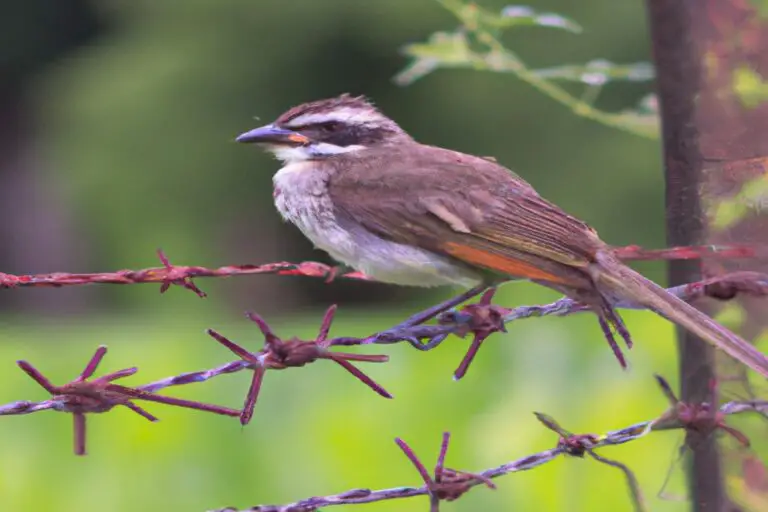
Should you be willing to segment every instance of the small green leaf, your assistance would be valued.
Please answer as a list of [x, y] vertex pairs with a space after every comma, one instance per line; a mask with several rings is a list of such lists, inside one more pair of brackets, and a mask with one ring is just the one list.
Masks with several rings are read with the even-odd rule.
[[469, 31], [496, 30], [519, 26], [533, 26], [557, 28], [578, 34], [583, 30], [577, 23], [563, 16], [553, 13], [539, 13], [527, 6], [511, 5], [504, 8], [499, 12], [484, 9], [472, 2], [464, 2], [460, 0], [438, 0], [443, 6], [454, 14]]
[[498, 19], [493, 24], [501, 28], [517, 26], [536, 26], [557, 28], [576, 33], [582, 33], [582, 27], [570, 19], [554, 13], [538, 13], [529, 7], [513, 5], [503, 8]]
[[471, 54], [466, 37], [462, 32], [437, 32], [432, 35], [426, 43], [415, 43], [405, 46], [403, 51], [406, 55], [417, 58], [428, 58], [447, 63], [458, 62], [466, 62], [469, 58]]
[[601, 86], [608, 82], [620, 80], [638, 82], [652, 80], [655, 76], [653, 65], [645, 62], [623, 65], [616, 64], [606, 60], [601, 59], [591, 61], [583, 65], [566, 65], [534, 70], [537, 75], [543, 78], [558, 80], [575, 81], [595, 86]]
[[394, 77], [395, 84], [408, 85], [423, 77], [442, 66], [450, 66], [465, 65], [472, 60], [472, 53], [464, 33], [458, 32], [437, 32], [432, 35], [427, 42], [410, 44], [403, 48], [403, 53], [413, 59], [400, 73]]

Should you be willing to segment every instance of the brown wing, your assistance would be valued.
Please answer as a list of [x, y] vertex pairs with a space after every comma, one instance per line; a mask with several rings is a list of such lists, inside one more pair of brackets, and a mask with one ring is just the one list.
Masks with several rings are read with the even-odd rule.
[[339, 214], [353, 220], [386, 239], [419, 247], [507, 275], [564, 284], [585, 283], [582, 269], [591, 262], [593, 253], [603, 244], [590, 227], [540, 197], [530, 185], [507, 169], [486, 159], [428, 146], [421, 146], [418, 151], [389, 148], [350, 161], [329, 180], [329, 191]]

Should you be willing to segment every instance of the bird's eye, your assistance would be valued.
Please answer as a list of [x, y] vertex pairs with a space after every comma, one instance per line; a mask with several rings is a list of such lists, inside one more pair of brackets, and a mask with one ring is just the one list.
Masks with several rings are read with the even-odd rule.
[[341, 127], [343, 125], [339, 122], [335, 121], [331, 121], [323, 123], [320, 126], [323, 131], [329, 133], [338, 131]]

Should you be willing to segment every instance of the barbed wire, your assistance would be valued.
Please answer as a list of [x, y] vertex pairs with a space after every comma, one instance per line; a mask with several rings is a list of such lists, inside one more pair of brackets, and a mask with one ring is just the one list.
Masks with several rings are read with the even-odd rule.
[[[213, 368], [164, 378], [132, 389], [122, 387], [118, 390], [111, 380], [134, 374], [136, 367], [91, 381], [87, 381], [106, 352], [106, 347], [100, 347], [82, 374], [71, 383], [56, 388], [29, 363], [20, 360], [19, 366], [49, 392], [53, 398], [43, 402], [18, 401], [0, 407], [0, 415], [26, 414], [49, 408], [65, 412], [105, 412], [116, 405], [132, 406], [128, 397], [195, 408], [210, 407], [199, 403], [191, 404], [169, 403], [173, 399], [156, 393], [169, 387], [205, 382], [213, 378], [246, 370], [254, 372], [241, 412], [219, 407], [211, 412], [228, 415], [238, 415], [244, 426], [251, 420], [266, 371], [301, 367], [321, 359], [333, 361], [382, 397], [393, 398], [386, 390], [353, 364], [357, 362], [387, 363], [389, 356], [336, 352], [330, 349], [340, 346], [383, 345], [406, 342], [421, 351], [433, 350], [452, 333], [462, 337], [472, 333], [473, 339], [467, 354], [454, 373], [455, 378], [463, 377], [483, 341], [496, 332], [504, 331], [507, 324], [518, 319], [547, 316], [565, 316], [590, 310], [572, 299], [564, 298], [549, 304], [506, 308], [491, 303], [494, 289], [484, 293], [478, 302], [466, 305], [458, 310], [440, 305], [415, 315], [393, 328], [360, 338], [348, 337], [329, 338], [329, 334], [337, 309], [335, 305], [327, 309], [317, 336], [309, 341], [296, 338], [284, 340], [277, 336], [265, 320], [251, 311], [245, 315], [258, 326], [265, 340], [261, 350], [252, 352], [213, 329], [206, 330], [209, 335], [240, 358]], [[667, 289], [687, 302], [704, 297], [730, 299], [741, 293], [759, 296], [768, 295], [768, 276], [753, 272], [739, 272]], [[640, 309], [637, 305], [620, 301], [615, 307]], [[436, 313], [437, 324], [423, 324]]]
[[[97, 378], [92, 377], [108, 349], [100, 345], [79, 376], [67, 384], [56, 386], [28, 361], [17, 361], [18, 366], [50, 394], [50, 398], [39, 402], [19, 401], [0, 406], [0, 416], [23, 415], [46, 410], [73, 414], [75, 455], [86, 455], [86, 415], [105, 413], [120, 405], [153, 422], [159, 419], [135, 402], [141, 400], [239, 418], [244, 426], [252, 419], [266, 371], [301, 367], [322, 359], [334, 362], [382, 397], [393, 397], [353, 363], [385, 363], [389, 356], [339, 352], [334, 347], [393, 344], [405, 342], [421, 351], [428, 351], [438, 346], [451, 334], [463, 337], [472, 334], [471, 347], [453, 375], [458, 379], [464, 375], [484, 340], [494, 333], [504, 331], [508, 323], [520, 319], [545, 316], [566, 316], [591, 310], [572, 299], [564, 298], [549, 304], [506, 308], [492, 303], [495, 289], [485, 290], [479, 301], [458, 307], [484, 290], [478, 288], [419, 313], [392, 328], [363, 337], [329, 337], [336, 310], [335, 304], [326, 311], [317, 336], [310, 340], [279, 338], [264, 319], [252, 312], [246, 316], [257, 325], [265, 339], [261, 350], [252, 352], [213, 329], [207, 329], [208, 335], [240, 358], [210, 369], [176, 375], [135, 387], [122, 386], [113, 382], [138, 372], [136, 367], [119, 370]], [[749, 445], [748, 437], [725, 423], [725, 416], [755, 411], [768, 419], [768, 402], [758, 400], [729, 402], [718, 407], [716, 398], [697, 404], [680, 403], [662, 378], [656, 377], [671, 403], [670, 410], [655, 420], [647, 421], [601, 435], [568, 433], [548, 416], [536, 412], [536, 417], [548, 428], [559, 434], [556, 447], [477, 473], [458, 471], [444, 467], [450, 434], [445, 432], [435, 472], [431, 476], [411, 448], [399, 438], [395, 441], [421, 474], [424, 485], [379, 490], [357, 489], [323, 497], [314, 497], [285, 505], [259, 505], [246, 510], [265, 512], [313, 512], [325, 506], [362, 503], [429, 495], [431, 511], [437, 511], [441, 502], [456, 500], [477, 484], [495, 488], [492, 479], [511, 473], [531, 469], [563, 455], [582, 457], [586, 455], [623, 471], [636, 510], [644, 510], [644, 502], [634, 474], [626, 465], [596, 453], [595, 449], [636, 440], [652, 431], [675, 428], [686, 430], [686, 444], [692, 436], [707, 436], [719, 430], [732, 436], [745, 446]], [[42, 276], [11, 276], [0, 273], [0, 287], [6, 287], [16, 279], [31, 286], [55, 286], [96, 282], [127, 284], [146, 282], [161, 283], [161, 293], [173, 285], [179, 285], [204, 298], [204, 293], [192, 282], [192, 278], [261, 273], [322, 277], [328, 280], [337, 277], [368, 279], [356, 273], [343, 274], [334, 269], [314, 262], [295, 264], [281, 263], [259, 266], [223, 267], [211, 270], [200, 267], [174, 267], [161, 251], [162, 270], [123, 271], [109, 274], [49, 274]], [[158, 394], [166, 388], [202, 382], [244, 370], [252, 370], [253, 376], [241, 410]], [[728, 301], [741, 293], [760, 297], [768, 294], [768, 275], [752, 272], [737, 272], [667, 289], [669, 292], [689, 302], [705, 297]], [[616, 308], [643, 309], [639, 305], [619, 301]], [[649, 254], [631, 248], [636, 256]], [[234, 511], [239, 509], [225, 508], [220, 511]]]
[[[421, 487], [399, 487], [379, 490], [355, 489], [337, 494], [311, 498], [284, 505], [260, 505], [242, 510], [265, 512], [313, 512], [330, 505], [348, 505], [429, 495], [432, 511], [437, 511], [441, 501], [454, 501], [477, 485], [495, 486], [491, 480], [508, 474], [532, 469], [564, 455], [579, 457], [587, 455], [600, 462], [615, 467], [623, 472], [635, 510], [645, 511], [643, 496], [633, 472], [624, 464], [597, 454], [596, 449], [637, 440], [653, 431], [684, 429], [688, 435], [706, 437], [719, 430], [732, 436], [745, 446], [750, 446], [747, 436], [725, 423], [726, 416], [750, 412], [757, 413], [768, 419], [768, 400], [730, 401], [717, 407], [715, 401], [690, 404], [679, 402], [664, 379], [657, 375], [657, 381], [670, 401], [670, 409], [655, 420], [645, 421], [600, 435], [590, 434], [572, 434], [564, 429], [551, 417], [541, 413], [534, 413], [541, 424], [560, 435], [556, 446], [477, 473], [453, 470], [444, 465], [450, 435], [445, 432], [434, 476], [430, 476], [421, 462], [407, 443], [398, 438], [396, 442], [416, 468], [424, 481]], [[157, 417], [134, 403], [136, 399], [210, 412], [226, 416], [238, 416], [245, 425], [252, 416], [256, 395], [253, 384], [242, 410], [234, 410], [226, 407], [159, 395], [153, 392], [161, 388], [208, 380], [190, 376], [229, 374], [254, 365], [250, 354], [242, 360], [224, 365], [212, 370], [187, 374], [132, 388], [113, 384], [115, 380], [135, 374], [136, 368], [119, 370], [97, 378], [91, 379], [108, 349], [101, 345], [77, 378], [62, 386], [55, 386], [29, 362], [19, 360], [18, 365], [51, 395], [50, 399], [40, 402], [19, 401], [0, 406], [0, 416], [28, 414], [48, 409], [73, 414], [75, 434], [75, 454], [86, 455], [85, 415], [108, 412], [117, 406], [125, 406], [150, 421], [157, 421]], [[263, 369], [283, 369], [291, 365], [301, 366], [318, 358], [271, 361], [274, 352], [256, 358]], [[326, 340], [332, 317], [330, 311], [323, 321], [318, 344]], [[361, 360], [380, 362], [377, 356], [361, 356]], [[280, 340], [276, 346], [283, 348], [291, 343]], [[239, 511], [231, 507], [217, 510], [221, 512]], [[309, 353], [304, 348], [290, 355]], [[310, 342], [296, 342], [308, 347]]]
[[[588, 434], [573, 434], [565, 430], [553, 418], [541, 413], [534, 413], [537, 419], [547, 428], [559, 435], [556, 446], [476, 473], [455, 470], [444, 467], [450, 436], [449, 432], [444, 433], [434, 474], [430, 475], [425, 466], [406, 443], [398, 437], [395, 441], [417, 470], [425, 484], [419, 487], [399, 487], [377, 490], [364, 488], [354, 489], [331, 495], [313, 497], [282, 505], [258, 505], [244, 509], [229, 507], [213, 510], [208, 512], [316, 512], [322, 507], [338, 505], [350, 505], [426, 496], [430, 498], [430, 512], [438, 512], [440, 501], [455, 501], [475, 486], [484, 485], [492, 490], [496, 488], [492, 480], [508, 474], [530, 470], [564, 456], [583, 458], [587, 455], [599, 462], [619, 469], [623, 474], [635, 510], [641, 512], [646, 510], [645, 501], [636, 477], [627, 465], [596, 453], [597, 449], [626, 443], [637, 440], [655, 431], [678, 429], [693, 431], [700, 436], [708, 436], [720, 430], [746, 438], [742, 433], [725, 424], [725, 416], [754, 411], [768, 418], [768, 401], [728, 402], [717, 408], [708, 403], [684, 404], [678, 401], [673, 407], [658, 419], [642, 422], [617, 430], [610, 431], [602, 435]], [[658, 375], [657, 380], [668, 389], [669, 385]], [[693, 415], [687, 414], [693, 410], [697, 412]]]
[[[325, 343], [324, 350], [331, 346], [398, 343], [405, 341], [420, 350], [426, 351], [438, 347], [451, 333], [463, 337], [473, 332], [473, 338], [469, 350], [453, 374], [456, 381], [464, 376], [484, 341], [493, 333], [505, 330], [506, 323], [518, 319], [550, 315], [564, 316], [591, 309], [567, 297], [547, 305], [527, 306], [510, 309], [491, 304], [495, 290], [480, 286], [417, 314], [391, 329], [377, 333], [366, 338], [335, 338]], [[205, 267], [173, 265], [160, 248], [157, 253], [163, 267], [102, 273], [87, 273], [83, 274], [61, 273], [16, 276], [11, 274], [0, 273], [0, 288], [10, 288], [50, 286], [55, 287], [101, 283], [122, 284], [161, 283], [160, 292], [164, 293], [173, 285], [182, 286], [203, 299], [207, 295], [192, 280], [198, 277], [226, 277], [257, 274], [291, 275], [324, 278], [327, 283], [337, 278], [360, 280], [373, 280], [359, 272], [344, 272], [339, 268], [315, 262], [290, 263], [282, 262], [259, 265], [233, 265], [210, 269]], [[725, 244], [647, 250], [635, 245], [613, 248], [614, 253], [625, 261], [640, 260], [670, 260], [701, 259], [706, 257], [732, 259], [768, 256], [768, 247], [750, 244]], [[740, 293], [764, 296], [768, 290], [768, 276], [755, 272], [738, 272], [668, 289], [670, 293], [688, 301], [704, 296], [727, 300]], [[349, 358], [339, 358], [326, 351], [328, 357], [317, 354], [317, 358], [331, 358], [381, 394], [386, 393], [349, 363]], [[604, 329], [605, 336], [620, 365], [626, 368], [626, 358], [609, 330]], [[477, 303], [466, 306], [458, 313], [452, 308], [484, 292], [483, 298]], [[625, 301], [618, 301], [612, 307], [628, 309], [644, 309], [644, 307]], [[258, 392], [262, 375], [259, 369], [255, 374], [253, 384]], [[239, 371], [249, 365], [235, 365], [229, 371]], [[254, 315], [254, 321], [267, 328], [262, 319]], [[436, 317], [439, 325], [425, 324]], [[218, 338], [221, 343], [228, 344], [227, 338]], [[284, 356], [276, 354], [275, 361]], [[208, 378], [219, 374], [214, 371]]]
[[[372, 280], [360, 272], [344, 272], [338, 267], [310, 261], [297, 263], [279, 262], [257, 265], [252, 264], [223, 266], [216, 268], [209, 268], [201, 266], [185, 266], [173, 265], [162, 250], [158, 249], [157, 254], [163, 266], [134, 270], [123, 270], [95, 273], [76, 273], [58, 272], [41, 274], [15, 275], [0, 272], [0, 288], [47, 287], [57, 287], [96, 284], [161, 284], [161, 293], [165, 292], [171, 285], [179, 285], [192, 291], [202, 298], [207, 295], [192, 282], [196, 278], [218, 278], [251, 275], [272, 274], [284, 276], [300, 276], [320, 278], [330, 281], [334, 279]], [[768, 257], [768, 247], [751, 244], [720, 244], [714, 245], [691, 246], [652, 250], [635, 245], [614, 248], [615, 254], [624, 261], [658, 260], [719, 259], [743, 259]]]

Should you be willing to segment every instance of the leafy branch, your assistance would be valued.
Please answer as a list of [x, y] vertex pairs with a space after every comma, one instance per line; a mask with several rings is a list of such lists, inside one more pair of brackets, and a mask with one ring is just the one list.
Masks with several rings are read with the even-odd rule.
[[[436, 32], [427, 41], [408, 45], [402, 51], [412, 60], [393, 80], [400, 85], [407, 85], [441, 68], [469, 69], [511, 74], [547, 96], [567, 107], [576, 115], [647, 138], [659, 139], [659, 123], [655, 97], [650, 95], [642, 99], [636, 107], [618, 112], [604, 112], [593, 105], [603, 86], [612, 81], [648, 81], [654, 79], [654, 71], [649, 63], [619, 65], [600, 59], [581, 65], [570, 65], [541, 69], [531, 68], [514, 52], [506, 47], [501, 40], [504, 31], [524, 27], [539, 27], [562, 30], [575, 34], [581, 33], [581, 27], [573, 21], [556, 14], [536, 12], [526, 6], [509, 6], [498, 12], [487, 10], [474, 3], [461, 0], [436, 0], [455, 16], [461, 25], [457, 30]], [[558, 81], [574, 82], [586, 85], [583, 93], [577, 97], [555, 82]]]

